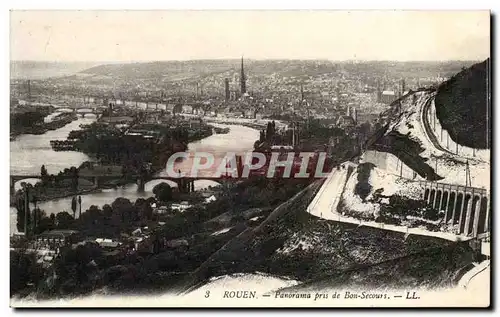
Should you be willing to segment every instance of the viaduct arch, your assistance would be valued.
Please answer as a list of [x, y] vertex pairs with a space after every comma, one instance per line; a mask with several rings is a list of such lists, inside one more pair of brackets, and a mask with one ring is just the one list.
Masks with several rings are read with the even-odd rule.
[[451, 226], [456, 226], [455, 233], [463, 235], [476, 237], [480, 234], [485, 233], [490, 231], [491, 212], [491, 207], [487, 190], [483, 188], [469, 187], [457, 185], [432, 182], [421, 181], [423, 200], [430, 206], [444, 213], [444, 219], [445, 223]]

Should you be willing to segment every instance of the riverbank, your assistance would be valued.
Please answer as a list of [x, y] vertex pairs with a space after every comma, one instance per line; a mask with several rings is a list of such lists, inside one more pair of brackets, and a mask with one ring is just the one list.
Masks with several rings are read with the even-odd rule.
[[64, 127], [65, 126], [78, 119], [77, 114], [62, 114], [56, 117], [57, 119], [39, 124], [33, 126], [11, 127], [10, 137], [10, 141], [14, 141], [17, 136], [25, 134], [40, 135], [44, 134], [49, 131], [53, 131]]
[[213, 121], [208, 121], [207, 119], [207, 123], [214, 123], [228, 125], [235, 125], [242, 126], [258, 130], [260, 131], [267, 126], [265, 124], [250, 122], [244, 122], [238, 123], [240, 122], [226, 121], [219, 121], [221, 120]]
[[[44, 194], [36, 193], [37, 201], [39, 202], [43, 202], [58, 199], [70, 197], [75, 196], [93, 194], [102, 192], [103, 189], [106, 189], [106, 187], [100, 187], [98, 188], [82, 189], [75, 192], [70, 191], [60, 192], [56, 192], [54, 191], [48, 194]], [[15, 207], [16, 197], [16, 192], [10, 194], [10, 207]]]

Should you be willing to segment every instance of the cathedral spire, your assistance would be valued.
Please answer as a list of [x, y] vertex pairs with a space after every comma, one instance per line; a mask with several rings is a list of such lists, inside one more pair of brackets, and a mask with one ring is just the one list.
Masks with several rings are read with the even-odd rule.
[[245, 94], [246, 92], [246, 77], [244, 72], [244, 68], [243, 55], [241, 58], [241, 72], [240, 79], [241, 95]]

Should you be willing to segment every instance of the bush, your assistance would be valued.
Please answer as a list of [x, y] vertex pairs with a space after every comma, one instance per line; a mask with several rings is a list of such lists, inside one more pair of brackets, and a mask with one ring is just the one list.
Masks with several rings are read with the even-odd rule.
[[155, 196], [159, 201], [166, 202], [170, 201], [172, 198], [172, 190], [169, 184], [165, 183], [162, 182], [154, 187], [153, 190], [153, 194], [154, 192]]
[[369, 179], [371, 171], [375, 166], [374, 164], [370, 163], [363, 163], [358, 165], [357, 170], [358, 175], [357, 178], [358, 182], [355, 187], [354, 192], [364, 201], [371, 191], [372, 187], [369, 183]]

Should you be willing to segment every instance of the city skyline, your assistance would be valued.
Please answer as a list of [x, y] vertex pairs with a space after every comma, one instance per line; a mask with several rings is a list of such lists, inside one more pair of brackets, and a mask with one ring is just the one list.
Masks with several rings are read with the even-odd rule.
[[481, 60], [489, 57], [490, 45], [490, 18], [489, 11], [330, 11], [11, 11], [11, 60], [50, 62], [86, 62], [115, 63], [168, 61], [238, 59], [243, 54], [246, 60], [286, 60], [377, 61], [412, 61]]

